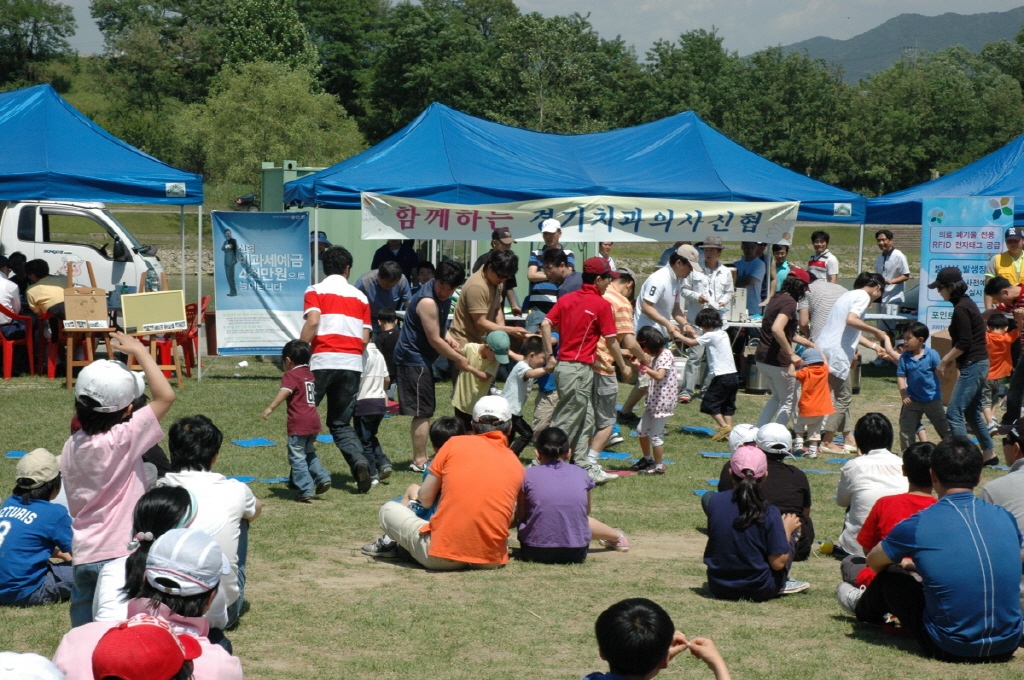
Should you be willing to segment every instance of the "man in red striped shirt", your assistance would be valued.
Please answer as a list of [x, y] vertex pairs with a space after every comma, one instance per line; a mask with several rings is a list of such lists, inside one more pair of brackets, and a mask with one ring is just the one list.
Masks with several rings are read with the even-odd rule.
[[334, 246], [323, 251], [321, 259], [326, 279], [306, 289], [304, 300], [305, 323], [299, 339], [311, 344], [313, 352], [309, 367], [315, 377], [315, 400], [318, 405], [326, 395], [328, 406], [326, 422], [336, 445], [350, 467], [360, 493], [370, 491], [372, 480], [362, 445], [351, 423], [363, 368], [363, 351], [370, 338], [371, 326], [370, 307], [364, 294], [348, 283], [353, 257], [344, 247]]

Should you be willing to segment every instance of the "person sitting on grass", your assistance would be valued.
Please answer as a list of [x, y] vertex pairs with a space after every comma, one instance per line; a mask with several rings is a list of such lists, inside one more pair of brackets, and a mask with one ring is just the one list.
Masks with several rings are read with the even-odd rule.
[[644, 474], [657, 475], [666, 474], [663, 462], [663, 435], [666, 422], [673, 414], [677, 400], [678, 380], [675, 365], [675, 357], [667, 347], [668, 339], [654, 326], [644, 326], [637, 332], [637, 341], [641, 348], [653, 359], [649, 366], [640, 366], [639, 370], [641, 374], [646, 374], [649, 379], [648, 389], [645, 401], [645, 409], [637, 428], [643, 457], [630, 469]]
[[675, 656], [687, 650], [711, 669], [716, 680], [730, 680], [729, 670], [712, 640], [700, 637], [689, 639], [676, 628], [670, 616], [661, 606], [646, 598], [632, 598], [617, 602], [600, 614], [595, 624], [595, 631], [600, 657], [609, 664], [609, 673], [593, 673], [585, 676], [584, 680], [650, 680], [664, 670]]
[[517, 497], [525, 476], [522, 465], [508, 447], [512, 416], [507, 401], [502, 397], [488, 395], [477, 401], [473, 411], [473, 435], [453, 437], [443, 446], [431, 464], [428, 475], [415, 499], [425, 507], [431, 506], [443, 494], [443, 502], [429, 521], [421, 519], [411, 507], [392, 501], [384, 503], [379, 514], [382, 529], [424, 567], [433, 570], [453, 570], [467, 568], [496, 568], [508, 562], [507, 540]]
[[896, 617], [904, 630], [916, 638], [925, 656], [952, 662], [1006, 662], [1012, 657], [1022, 639], [1022, 618], [1019, 597], [1021, 573], [1021, 534], [1011, 512], [977, 498], [973, 492], [981, 478], [984, 465], [982, 451], [969, 438], [953, 435], [938, 444], [932, 454], [930, 476], [939, 501], [896, 525], [867, 555], [867, 564], [877, 575], [864, 590], [842, 582], [836, 592], [841, 607], [863, 623], [882, 624], [887, 613]]
[[[0, 508], [0, 604], [25, 607], [70, 600], [73, 577], [71, 562], [72, 536], [72, 522], [66, 508], [53, 502], [61, 490], [61, 475], [58, 461], [48, 450], [39, 448], [27, 454], [18, 462], [15, 472], [15, 486], [11, 495]], [[58, 558], [60, 562], [51, 562], [51, 558]]]
[[729, 336], [723, 328], [722, 316], [714, 308], [705, 308], [698, 313], [694, 322], [703, 332], [699, 337], [695, 335], [693, 327], [688, 324], [682, 329], [686, 335], [679, 341], [689, 346], [705, 346], [709, 373], [713, 375], [710, 385], [703, 395], [700, 411], [712, 416], [719, 429], [712, 437], [712, 441], [724, 441], [732, 429], [732, 419], [736, 409], [736, 397], [739, 387], [739, 380]]
[[520, 547], [519, 555], [522, 560], [550, 564], [571, 564], [585, 562], [591, 540], [598, 540], [602, 546], [622, 552], [628, 552], [628, 539], [620, 529], [614, 529], [590, 517], [590, 490], [596, 486], [585, 469], [571, 464], [571, 452], [568, 436], [560, 428], [548, 427], [536, 436], [536, 457], [539, 464], [528, 468], [517, 502], [516, 517]]
[[[930, 473], [930, 461], [935, 445], [927, 442], [916, 442], [903, 452], [903, 474], [907, 477], [909, 493], [882, 497], [877, 500], [860, 530], [857, 539], [866, 554], [888, 535], [895, 525], [919, 511], [934, 504], [933, 488]], [[867, 567], [865, 559], [847, 555], [842, 562], [841, 570], [843, 581], [858, 586], [867, 586], [874, 577], [874, 572]]]
[[111, 334], [113, 350], [133, 355], [142, 368], [154, 401], [135, 412], [132, 403], [143, 394], [145, 384], [140, 376], [118, 361], [98, 360], [82, 369], [75, 387], [75, 409], [82, 429], [71, 436], [64, 445], [60, 465], [73, 527], [74, 582], [70, 611], [72, 626], [79, 626], [91, 621], [94, 590], [100, 571], [105, 563], [129, 553], [126, 543], [131, 534], [132, 516], [137, 500], [147, 491], [143, 455], [164, 438], [160, 423], [177, 396], [145, 345], [133, 337], [116, 332]]
[[836, 494], [836, 504], [846, 509], [843, 531], [836, 543], [847, 554], [863, 558], [865, 553], [857, 539], [860, 530], [876, 501], [883, 496], [908, 493], [908, 480], [903, 474], [903, 461], [890, 451], [893, 441], [892, 424], [884, 414], [874, 412], [865, 414], [857, 421], [854, 431], [860, 455], [844, 464], [841, 471]]
[[730, 460], [730, 469], [734, 482], [732, 494], [718, 493], [710, 500], [708, 510], [708, 540], [704, 554], [709, 590], [715, 598], [733, 600], [748, 599], [759, 603], [778, 596], [806, 591], [811, 585], [788, 577], [795, 550], [795, 535], [800, 527], [800, 517], [792, 513], [783, 514], [765, 500], [760, 486], [768, 474], [768, 463], [764, 452], [754, 446], [739, 447]]
[[104, 680], [134, 680], [142, 678], [149, 680], [193, 680], [193, 661], [202, 655], [202, 648], [196, 638], [187, 634], [178, 634], [165, 622], [144, 614], [140, 614], [107, 631], [96, 645], [91, 658], [93, 678]]
[[[430, 426], [429, 437], [435, 456], [450, 438], [468, 434], [461, 420], [453, 416], [446, 416], [435, 420]], [[436, 511], [440, 501], [439, 497], [435, 499], [433, 504], [425, 508], [418, 498], [422, 484], [413, 484], [408, 486], [402, 497], [394, 500], [402, 505], [410, 507], [419, 518], [429, 521]], [[398, 558], [401, 552], [397, 543], [385, 533], [372, 543], [362, 546], [361, 552], [365, 555], [373, 557], [390, 558]], [[426, 468], [422, 473], [421, 483], [427, 479], [432, 461], [427, 461]]]

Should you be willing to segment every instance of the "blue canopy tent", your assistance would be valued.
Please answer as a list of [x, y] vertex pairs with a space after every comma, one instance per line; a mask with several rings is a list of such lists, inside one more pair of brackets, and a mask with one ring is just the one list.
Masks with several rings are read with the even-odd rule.
[[557, 135], [515, 128], [475, 118], [435, 102], [403, 129], [370, 149], [343, 162], [285, 185], [285, 203], [344, 209], [359, 209], [361, 191], [467, 205], [589, 195], [635, 196], [714, 201], [800, 201], [799, 220], [861, 224], [865, 211], [865, 200], [861, 195], [842, 190], [779, 166], [746, 149], [710, 127], [693, 112], [686, 112], [644, 125], [605, 132], [580, 135]]
[[1015, 196], [1014, 225], [1024, 226], [1024, 134], [1000, 149], [946, 176], [904, 190], [868, 200], [866, 224], [922, 224], [922, 199], [926, 197]]

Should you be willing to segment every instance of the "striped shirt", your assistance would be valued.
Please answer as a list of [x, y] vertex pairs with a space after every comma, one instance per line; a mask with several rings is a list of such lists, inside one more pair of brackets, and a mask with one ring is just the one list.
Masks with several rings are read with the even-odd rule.
[[363, 331], [371, 328], [370, 308], [366, 296], [349, 283], [342, 275], [331, 275], [319, 283], [307, 288], [304, 298], [304, 316], [312, 311], [320, 312], [320, 319], [316, 334], [312, 342], [312, 358], [309, 365], [311, 370], [336, 369], [362, 371], [364, 346]]
[[[530, 284], [529, 294], [525, 309], [538, 309], [545, 313], [549, 312], [557, 301], [558, 285], [546, 280]], [[531, 251], [528, 266], [535, 266], [539, 269], [543, 269], [542, 257], [546, 247], [537, 250]], [[575, 269], [574, 252], [568, 249], [562, 248], [567, 258], [570, 267]]]

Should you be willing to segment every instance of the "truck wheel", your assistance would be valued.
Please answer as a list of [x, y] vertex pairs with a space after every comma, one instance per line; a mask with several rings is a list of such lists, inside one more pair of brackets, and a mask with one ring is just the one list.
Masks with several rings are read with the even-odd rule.
[[246, 208], [247, 212], [259, 212], [259, 207], [255, 205], [250, 205], [247, 209]]

